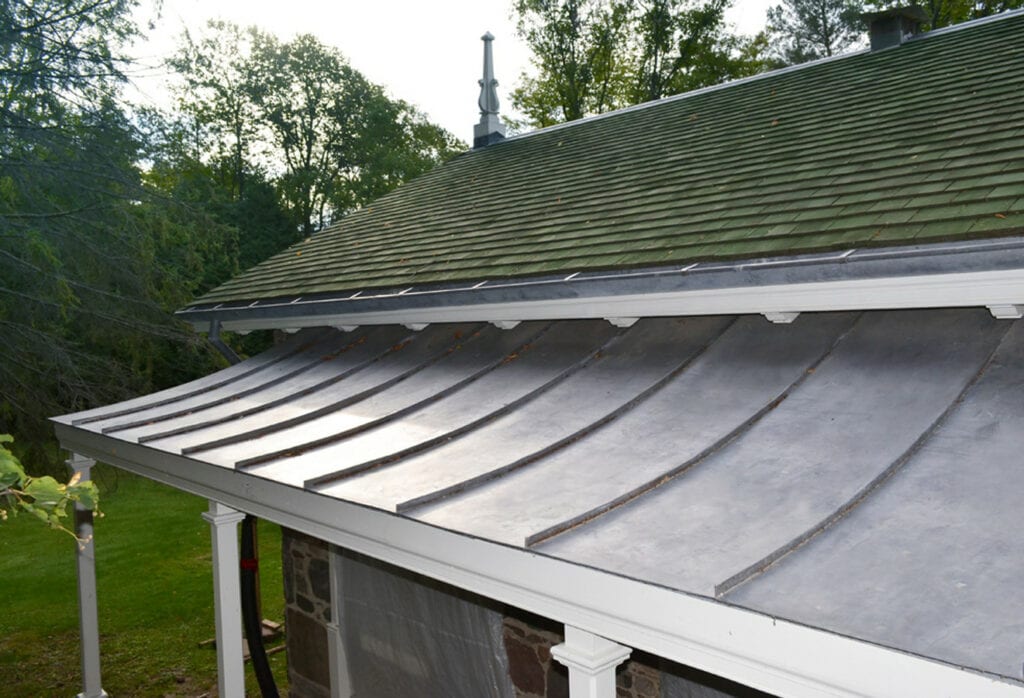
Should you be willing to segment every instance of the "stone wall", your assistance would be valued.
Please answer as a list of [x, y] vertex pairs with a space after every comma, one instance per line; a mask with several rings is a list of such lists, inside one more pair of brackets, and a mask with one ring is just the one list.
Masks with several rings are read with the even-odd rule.
[[[326, 624], [330, 619], [330, 601], [328, 547], [322, 541], [285, 529], [282, 538], [284, 589], [286, 600], [285, 618], [291, 698], [329, 698], [329, 677]], [[503, 641], [508, 660], [510, 678], [517, 698], [568, 698], [568, 670], [551, 657], [550, 648], [563, 641], [562, 626], [547, 619], [514, 609], [507, 609], [503, 624]], [[635, 651], [617, 673], [617, 698], [764, 698], [765, 694], [690, 668], [673, 664], [655, 656]]]
[[[551, 658], [550, 648], [564, 640], [560, 625], [543, 618], [513, 610], [504, 620], [504, 640], [509, 662], [510, 675], [518, 698], [569, 698], [567, 669]], [[634, 652], [630, 659], [620, 666], [616, 676], [617, 698], [660, 698], [660, 672], [657, 668], [657, 658]]]
[[326, 624], [330, 619], [330, 599], [328, 549], [325, 542], [287, 529], [282, 534], [283, 584], [286, 604], [285, 613], [285, 629], [287, 641], [288, 667], [291, 698], [329, 698], [329, 674]]

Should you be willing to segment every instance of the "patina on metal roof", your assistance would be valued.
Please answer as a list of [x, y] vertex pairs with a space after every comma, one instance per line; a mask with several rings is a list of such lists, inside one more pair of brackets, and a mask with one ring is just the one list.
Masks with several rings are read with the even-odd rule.
[[661, 267], [703, 261], [785, 256], [820, 251], [1002, 236], [1024, 231], [1024, 13], [1015, 13], [921, 36], [893, 49], [856, 54], [777, 72], [517, 137], [455, 158], [204, 296], [199, 304], [243, 301], [590, 271]]
[[337, 504], [353, 503], [419, 523], [712, 599], [1022, 683], [1024, 580], [1020, 538], [1024, 470], [1019, 466], [1024, 415], [1024, 323], [1000, 322], [981, 309], [812, 314], [789, 325], [772, 325], [759, 316], [652, 318], [622, 330], [602, 321], [528, 322], [506, 331], [487, 325], [434, 325], [419, 332], [389, 325], [357, 331], [308, 330], [262, 356], [163, 393], [56, 419], [58, 435], [67, 448], [130, 465], [158, 479], [189, 470], [223, 474], [233, 491], [255, 496], [263, 483]]

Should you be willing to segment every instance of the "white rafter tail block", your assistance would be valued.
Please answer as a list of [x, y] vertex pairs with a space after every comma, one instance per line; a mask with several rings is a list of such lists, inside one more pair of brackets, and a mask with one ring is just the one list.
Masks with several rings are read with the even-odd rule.
[[995, 319], [1021, 319], [1024, 315], [1024, 304], [996, 304], [987, 306], [989, 310]]
[[329, 575], [331, 606], [331, 620], [327, 623], [328, 645], [328, 662], [330, 681], [330, 698], [351, 698], [353, 694], [352, 682], [348, 666], [343, 634], [344, 620], [342, 563], [343, 557], [339, 546], [331, 545], [329, 549]]
[[565, 628], [565, 642], [551, 648], [552, 657], [569, 669], [569, 698], [616, 698], [616, 686], [615, 675], [617, 666], [627, 660], [631, 653], [631, 649], [568, 624]]
[[420, 331], [426, 328], [430, 323], [417, 323], [405, 323], [404, 326], [408, 329], [414, 331]]
[[514, 328], [519, 325], [521, 321], [515, 320], [516, 321], [508, 320], [498, 320], [490, 323], [499, 329], [506, 330], [510, 330]]
[[[968, 272], [754, 286], [684, 290], [506, 302], [501, 304], [501, 315], [525, 321], [546, 320], [708, 315], [765, 314], [767, 308], [789, 308], [796, 312], [818, 312], [1003, 306], [1005, 298], [1020, 298], [1024, 293], [1024, 268], [979, 272]], [[324, 315], [313, 312], [293, 317], [224, 319], [222, 329], [232, 331], [243, 329], [274, 329], [297, 325], [312, 327], [336, 324], [389, 324], [471, 322], [496, 315], [495, 305], [486, 303], [413, 308]], [[203, 332], [209, 321], [194, 323]]]
[[[84, 543], [79, 544], [76, 557], [80, 626], [82, 685], [83, 689], [77, 698], [108, 698], [101, 685], [100, 645], [95, 567], [95, 552], [93, 538], [93, 512], [76, 502], [74, 511], [75, 533]], [[82, 481], [91, 479], [91, 469], [95, 464], [95, 460], [73, 453], [65, 463], [73, 473], [79, 473]]]
[[634, 325], [638, 321], [638, 317], [609, 317], [604, 319], [617, 328], [628, 328]]
[[218, 668], [218, 695], [224, 698], [244, 698], [245, 692], [240, 596], [239, 549], [237, 525], [244, 518], [244, 514], [216, 501], [210, 500], [208, 511], [201, 516], [211, 525], [212, 554], [215, 612], [215, 633]]
[[334, 325], [334, 328], [347, 333], [355, 330], [360, 326], [355, 324], [341, 324], [339, 325]]
[[800, 312], [766, 312], [762, 314], [767, 320], [775, 324], [790, 324], [799, 316]]

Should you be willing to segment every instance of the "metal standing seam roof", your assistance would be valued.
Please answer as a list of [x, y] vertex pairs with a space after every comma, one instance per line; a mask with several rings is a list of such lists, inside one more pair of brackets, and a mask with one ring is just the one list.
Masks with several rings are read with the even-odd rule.
[[353, 331], [304, 330], [284, 345], [208, 377], [151, 396], [55, 419], [61, 440], [98, 439], [109, 453], [139, 443], [151, 454], [181, 454], [197, 467], [243, 473], [457, 532], [730, 604], [1024, 683], [1024, 560], [1019, 551], [1024, 517], [1024, 324], [995, 321], [984, 310], [923, 310], [804, 315], [791, 325], [773, 325], [758, 316], [643, 319], [625, 330], [601, 321], [529, 322], [505, 331], [486, 324], [434, 325], [417, 332], [389, 325]]
[[521, 136], [455, 158], [201, 297], [200, 305], [473, 281], [791, 255], [837, 250], [1024, 234], [1024, 12], [1014, 12], [921, 36], [893, 49], [855, 54], [772, 73]]

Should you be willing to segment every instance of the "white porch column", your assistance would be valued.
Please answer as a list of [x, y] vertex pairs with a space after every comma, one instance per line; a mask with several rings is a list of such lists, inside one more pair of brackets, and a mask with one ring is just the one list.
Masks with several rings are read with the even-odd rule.
[[343, 611], [342, 584], [342, 556], [340, 548], [334, 545], [329, 545], [329, 573], [331, 604], [331, 621], [327, 623], [330, 682], [330, 698], [350, 698], [353, 694], [342, 632], [343, 625], [342, 616]]
[[616, 694], [615, 672], [618, 665], [628, 659], [631, 649], [575, 627], [565, 625], [565, 642], [551, 648], [552, 657], [569, 668], [569, 690], [570, 698], [615, 698]]
[[[77, 556], [77, 569], [80, 627], [82, 681], [83, 689], [78, 698], [106, 698], [107, 694], [101, 686], [100, 654], [95, 569], [95, 556], [93, 538], [93, 512], [76, 502], [74, 515], [76, 536], [88, 542], [78, 545]], [[80, 472], [82, 481], [90, 479], [95, 460], [72, 453], [66, 464], [72, 472]]]
[[210, 523], [211, 529], [215, 611], [215, 632], [218, 667], [218, 695], [224, 698], [244, 698], [245, 693], [240, 596], [239, 548], [237, 524], [244, 518], [244, 514], [210, 499], [208, 512], [202, 514], [203, 519]]

